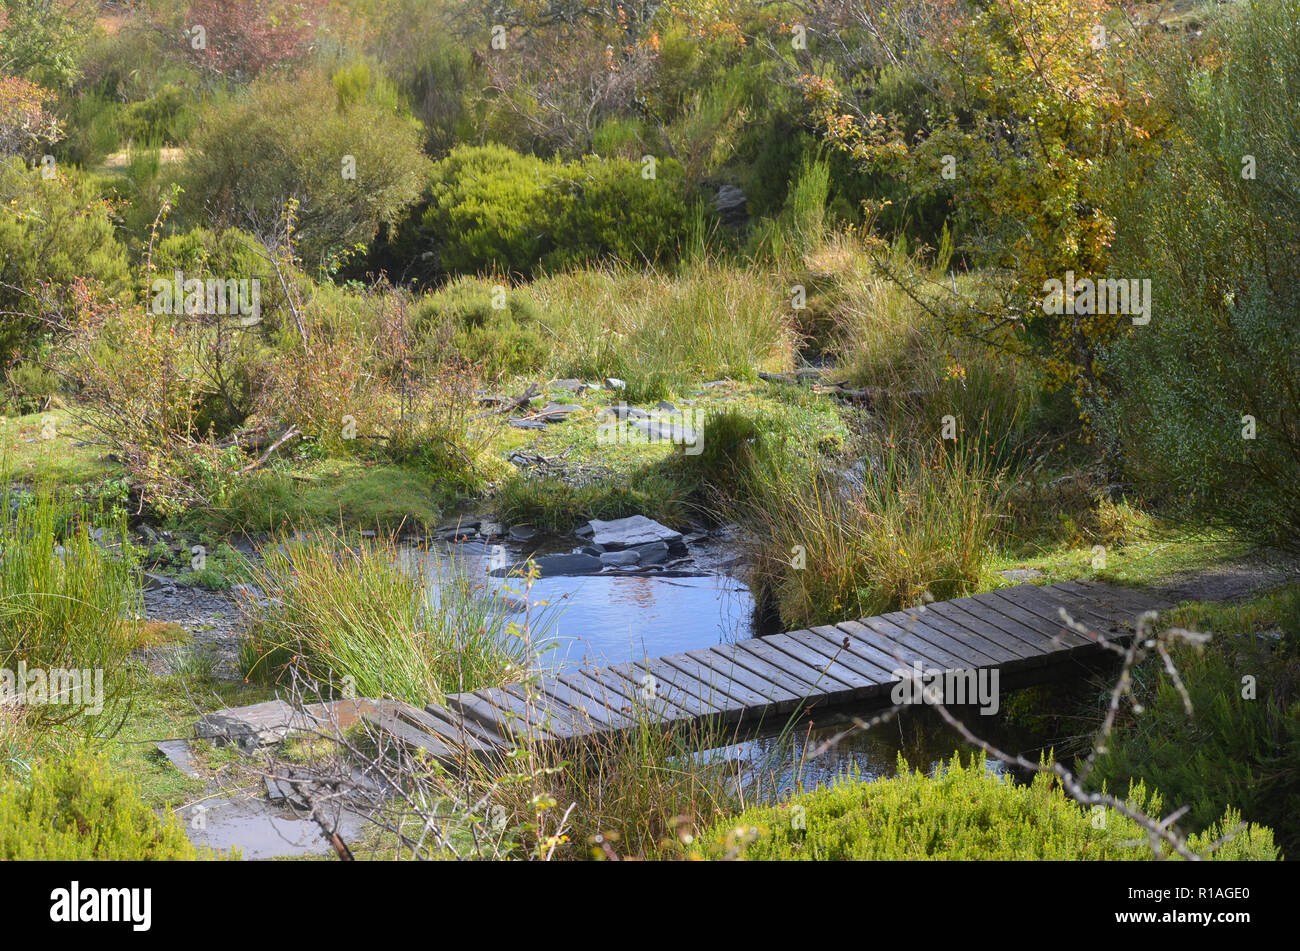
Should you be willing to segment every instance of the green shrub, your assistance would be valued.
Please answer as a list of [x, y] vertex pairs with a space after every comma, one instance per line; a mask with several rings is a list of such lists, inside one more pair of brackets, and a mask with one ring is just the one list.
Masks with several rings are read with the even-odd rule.
[[[982, 755], [964, 765], [956, 754], [933, 778], [910, 770], [900, 756], [898, 777], [868, 782], [840, 778], [833, 786], [798, 796], [785, 806], [749, 810], [701, 835], [701, 853], [712, 858], [736, 856], [749, 860], [1142, 860], [1153, 857], [1140, 826], [1108, 809], [1102, 829], [1094, 827], [1092, 812], [1066, 796], [1053, 775], [1040, 772], [1029, 785], [1017, 785], [1010, 776], [989, 773]], [[1269, 829], [1251, 824], [1212, 855], [1224, 860], [1274, 860], [1279, 857]], [[1191, 849], [1200, 851], [1239, 820], [1230, 808], [1214, 828], [1188, 839]], [[1139, 784], [1130, 790], [1127, 801], [1151, 815], [1160, 815], [1160, 798]]]
[[[1110, 400], [1096, 407], [1099, 425], [1132, 481], [1183, 514], [1241, 529], [1258, 540], [1300, 551], [1300, 391], [1293, 385], [1300, 358], [1300, 262], [1295, 253], [1300, 237], [1293, 197], [1300, 189], [1300, 100], [1294, 78], [1300, 74], [1300, 8], [1287, 0], [1259, 0], [1225, 18], [1214, 65], [1194, 65], [1182, 57], [1172, 62], [1165, 86], [1180, 129], [1154, 169], [1116, 168], [1115, 176], [1141, 185], [1116, 218], [1131, 223], [1116, 243], [1116, 273], [1151, 278], [1151, 324], [1133, 328], [1103, 359], [1111, 385]], [[1248, 177], [1247, 159], [1255, 163], [1255, 178]]]
[[107, 295], [129, 294], [129, 271], [125, 250], [116, 240], [108, 204], [100, 199], [90, 182], [59, 171], [54, 179], [43, 179], [40, 169], [28, 169], [20, 159], [0, 160], [0, 282], [0, 368], [6, 367], [14, 352], [31, 345], [45, 329], [41, 317], [70, 311], [76, 285], [82, 281], [99, 283]]
[[435, 166], [431, 200], [422, 217], [422, 228], [445, 273], [530, 273], [540, 266], [555, 269], [607, 258], [625, 262], [652, 262], [675, 253], [685, 226], [685, 206], [681, 197], [680, 171], [672, 160], [659, 161], [655, 179], [643, 178], [640, 163], [592, 156], [568, 164], [517, 153], [503, 145], [459, 146]]
[[179, 819], [169, 811], [162, 820], [141, 799], [137, 788], [126, 776], [112, 773], [105, 760], [80, 748], [68, 756], [48, 759], [35, 767], [26, 781], [11, 779], [0, 786], [0, 860], [81, 861], [170, 861], [214, 857], [210, 850], [197, 851], [186, 837]]
[[[295, 230], [305, 262], [314, 267], [373, 239], [381, 224], [392, 223], [421, 190], [429, 167], [419, 148], [420, 133], [413, 123], [394, 114], [389, 106], [370, 97], [340, 106], [339, 96], [332, 83], [311, 73], [284, 80], [258, 80], [246, 93], [213, 105], [204, 117], [187, 157], [182, 208], [193, 222], [212, 220], [220, 227], [238, 227], [264, 232], [283, 216], [285, 201], [296, 199]], [[355, 162], [355, 177], [344, 176], [344, 161], [349, 155]]]
[[[1300, 588], [1293, 588], [1242, 604], [1186, 607], [1167, 618], [1172, 624], [1210, 632], [1215, 636], [1206, 649], [1177, 648], [1173, 656], [1192, 702], [1193, 712], [1189, 717], [1181, 695], [1157, 670], [1158, 662], [1152, 659], [1149, 678], [1140, 670], [1137, 684], [1156, 683], [1156, 689], [1140, 691], [1143, 714], [1123, 719], [1096, 766], [1096, 776], [1116, 786], [1140, 779], [1159, 787], [1172, 802], [1190, 807], [1185, 823], [1194, 828], [1207, 828], [1230, 803], [1251, 820], [1273, 827], [1280, 847], [1289, 855], [1300, 854]], [[1245, 698], [1246, 683], [1253, 683], [1253, 696]]]
[[553, 248], [540, 262], [549, 270], [560, 270], [576, 265], [609, 259], [636, 264], [650, 264], [674, 258], [684, 234], [687, 210], [681, 195], [681, 169], [672, 159], [658, 161], [654, 178], [643, 177], [641, 162], [588, 156], [565, 167], [548, 200], [548, 212], [553, 222]]
[[539, 326], [537, 310], [531, 299], [521, 291], [506, 291], [500, 308], [492, 306], [499, 291], [486, 280], [465, 277], [458, 279], [422, 300], [416, 309], [412, 325], [418, 348], [433, 362], [446, 358], [445, 348], [449, 339], [461, 356], [482, 370], [488, 378], [525, 374], [542, 366], [550, 355]]

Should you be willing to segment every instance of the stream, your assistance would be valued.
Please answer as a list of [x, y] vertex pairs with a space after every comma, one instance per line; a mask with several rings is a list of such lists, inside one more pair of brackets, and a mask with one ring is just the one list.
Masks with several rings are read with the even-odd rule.
[[[725, 540], [705, 539], [687, 545], [697, 575], [677, 576], [648, 572], [542, 576], [527, 594], [534, 622], [542, 615], [545, 635], [537, 640], [539, 669], [550, 673], [586, 664], [605, 666], [688, 651], [774, 632], [756, 627], [754, 598], [741, 580], [728, 573], [736, 551]], [[840, 775], [871, 779], [895, 776], [900, 752], [914, 766], [930, 771], [969, 745], [933, 711], [919, 707], [867, 731], [855, 730], [828, 747], [825, 743], [844, 731], [844, 722], [774, 723], [773, 734], [701, 752], [701, 760], [726, 759], [746, 788], [746, 796], [766, 800], [802, 788], [827, 784]], [[494, 577], [490, 572], [523, 563], [529, 556], [568, 552], [574, 548], [572, 538], [540, 540], [526, 546], [472, 542], [444, 544], [416, 556], [454, 562], [459, 569], [479, 578], [514, 606], [516, 621], [523, 620], [523, 584], [518, 577]], [[977, 724], [981, 734], [1004, 749], [1034, 759], [1052, 740], [994, 719]], [[990, 771], [1006, 772], [1001, 763], [989, 762]]]

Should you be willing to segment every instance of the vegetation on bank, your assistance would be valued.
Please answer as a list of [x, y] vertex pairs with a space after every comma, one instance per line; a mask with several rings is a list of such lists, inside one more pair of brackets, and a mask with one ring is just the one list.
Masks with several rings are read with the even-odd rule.
[[[782, 5], [576, 8], [581, 37], [515, 9], [505, 56], [485, 55], [481, 21], [458, 4], [400, 0], [354, 5], [156, 0], [105, 24], [78, 6], [0, 1], [0, 477], [28, 490], [0, 497], [0, 663], [105, 668], [132, 710], [117, 737], [91, 737], [110, 765], [68, 760], [98, 790], [104, 769], [144, 775], [148, 806], [173, 806], [197, 789], [128, 743], [186, 728], [197, 705], [261, 699], [293, 678], [421, 703], [450, 691], [528, 679], [530, 659], [496, 604], [468, 585], [402, 569], [391, 535], [430, 528], [466, 505], [562, 534], [589, 518], [645, 514], [672, 525], [736, 523], [759, 600], [793, 627], [1004, 585], [1007, 568], [1136, 584], [1296, 542], [1294, 217], [1300, 16], [1291, 0], [1228, 4], [1185, 33], [1132, 22], [1102, 0], [958, 2], [944, 15], [905, 1], [885, 25], [793, 45]], [[1087, 829], [1058, 789], [1014, 787], [972, 768], [809, 794], [820, 841], [784, 836], [774, 811], [744, 812], [727, 775], [692, 754], [718, 737], [664, 737], [647, 728], [591, 759], [512, 773], [508, 855], [651, 854], [692, 835], [706, 854], [734, 822], [768, 829], [743, 854], [949, 855], [981, 845], [1012, 855], [1114, 854], [1123, 828]], [[1189, 607], [1174, 621], [1220, 634], [1202, 653], [1178, 653], [1194, 714], [1151, 667], [1097, 770], [1115, 790], [1140, 781], [1190, 809], [1184, 824], [1206, 842], [1236, 808], [1296, 850], [1294, 597], [1283, 594], [1231, 608]], [[217, 684], [203, 653], [160, 675], [144, 669], [150, 647], [179, 635], [141, 624], [138, 568], [174, 572], [215, 589], [251, 579], [243, 684]], [[6, 802], [65, 832], [72, 772], [42, 779], [94, 723], [43, 724], [40, 709], [2, 716]], [[699, 416], [701, 454], [662, 444], [609, 446], [596, 435], [602, 411], [622, 403], [653, 410], [661, 400]], [[1044, 283], [1066, 277], [1151, 281], [1148, 324], [1119, 313], [1052, 314]], [[174, 279], [257, 284], [256, 313], [158, 297]], [[135, 856], [136, 801], [104, 784], [93, 808], [122, 812], [123, 842], [49, 846]], [[188, 574], [184, 543], [134, 550], [127, 521], [194, 538], [212, 557]], [[581, 408], [541, 431], [509, 425], [550, 400]], [[809, 16], [850, 25], [865, 15], [855, 0], [813, 0]], [[265, 561], [251, 570], [226, 542], [233, 532], [263, 533]], [[1272, 857], [1267, 831], [1253, 830], [1224, 854]], [[208, 49], [177, 42], [197, 7], [214, 41]], [[875, 846], [862, 832], [874, 807], [898, 834]], [[572, 805], [569, 842], [559, 847], [550, 802]], [[1023, 808], [1053, 833], [1033, 842], [1019, 823]], [[323, 530], [375, 529], [375, 542], [322, 536]], [[741, 205], [719, 214], [721, 186], [742, 189]], [[228, 767], [235, 754], [201, 748], [203, 762]], [[534, 385], [538, 402], [498, 411]], [[1115, 42], [1086, 41], [1099, 22]], [[990, 811], [963, 811], [977, 791]]]
[[[965, 763], [957, 755], [929, 776], [900, 761], [898, 777], [867, 782], [840, 780], [831, 786], [794, 797], [786, 804], [745, 811], [711, 827], [687, 851], [692, 857], [755, 860], [1090, 860], [1113, 861], [1154, 859], [1142, 829], [1130, 819], [1108, 809], [1099, 817], [1067, 796], [1050, 773], [1038, 773], [1027, 786], [990, 771], [982, 756]], [[1208, 856], [1218, 860], [1276, 860], [1279, 856], [1271, 830], [1251, 823], [1237, 830], [1240, 816], [1230, 809], [1201, 832], [1188, 837], [1188, 846], [1201, 853], [1222, 834], [1236, 832]], [[1160, 796], [1139, 783], [1128, 791], [1126, 803], [1151, 815], [1162, 815]]]

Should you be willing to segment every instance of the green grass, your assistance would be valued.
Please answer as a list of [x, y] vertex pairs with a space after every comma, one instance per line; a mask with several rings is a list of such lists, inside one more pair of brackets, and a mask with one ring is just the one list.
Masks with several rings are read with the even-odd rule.
[[[1200, 649], [1178, 643], [1170, 650], [1191, 701], [1191, 714], [1155, 657], [1134, 671], [1135, 697], [1142, 710], [1125, 705], [1106, 753], [1098, 759], [1096, 776], [1115, 786], [1140, 778], [1164, 790], [1171, 805], [1188, 805], [1187, 825], [1205, 829], [1231, 803], [1248, 819], [1273, 827], [1280, 847], [1293, 857], [1300, 848], [1300, 586], [1292, 585], [1243, 602], [1185, 605], [1167, 613], [1161, 623], [1212, 634], [1210, 642]], [[1100, 718], [1100, 708], [1090, 714]]]
[[97, 440], [98, 436], [90, 429], [73, 421], [64, 410], [53, 409], [48, 412], [5, 418], [0, 424], [0, 472], [7, 473], [10, 480], [26, 484], [48, 484], [71, 487], [91, 484], [122, 475], [121, 467], [106, 458], [107, 452], [102, 445], [78, 445], [78, 443]]
[[[59, 497], [46, 488], [31, 495], [15, 495], [7, 485], [0, 484], [0, 513], [12, 513], [5, 522], [0, 561], [0, 668], [15, 670], [22, 663], [30, 669], [92, 670], [102, 672], [104, 693], [110, 698], [119, 692], [118, 675], [136, 640], [136, 618], [140, 612], [139, 592], [134, 575], [135, 564], [122, 521]], [[64, 708], [65, 703], [27, 707], [30, 716], [60, 718], [75, 708]], [[119, 546], [118, 554], [110, 554], [91, 536], [98, 522], [105, 544]]]
[[243, 653], [244, 669], [251, 678], [281, 682], [294, 671], [313, 678], [323, 692], [333, 690], [355, 696], [396, 698], [421, 706], [446, 694], [521, 679], [531, 661], [528, 647], [513, 624], [504, 601], [448, 564], [402, 550], [388, 537], [349, 548], [332, 538], [312, 537], [264, 549], [264, 561], [253, 578], [273, 606], [255, 611]]

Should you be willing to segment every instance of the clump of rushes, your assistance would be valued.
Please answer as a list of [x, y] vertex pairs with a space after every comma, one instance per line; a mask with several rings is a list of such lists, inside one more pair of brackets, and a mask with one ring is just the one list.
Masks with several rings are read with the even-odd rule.
[[784, 626], [803, 626], [883, 613], [921, 601], [927, 593], [940, 600], [957, 596], [976, 584], [995, 529], [992, 517], [999, 481], [980, 452], [959, 447], [920, 449], [911, 453], [888, 442], [847, 474], [828, 472], [805, 484], [781, 483], [743, 507], [744, 519], [753, 532], [754, 583], [759, 594], [774, 602]]
[[[0, 483], [0, 516], [4, 519], [0, 545], [0, 669], [15, 669], [22, 662], [29, 669], [103, 670], [107, 692], [113, 693], [110, 681], [137, 643], [137, 620], [141, 610], [133, 550], [126, 540], [124, 524], [42, 488], [30, 494], [14, 491], [5, 483]], [[62, 703], [48, 707], [50, 713], [60, 718], [74, 711]], [[37, 715], [38, 707], [29, 707], [28, 715]]]
[[510, 604], [485, 585], [426, 550], [401, 547], [389, 537], [349, 546], [333, 535], [291, 540], [266, 550], [254, 582], [265, 598], [246, 601], [243, 608], [250, 617], [250, 629], [242, 650], [242, 664], [247, 677], [276, 682], [295, 674], [323, 685], [354, 690], [357, 696], [398, 699], [417, 705], [441, 701], [445, 694], [513, 682], [527, 675], [529, 648], [512, 623]]

